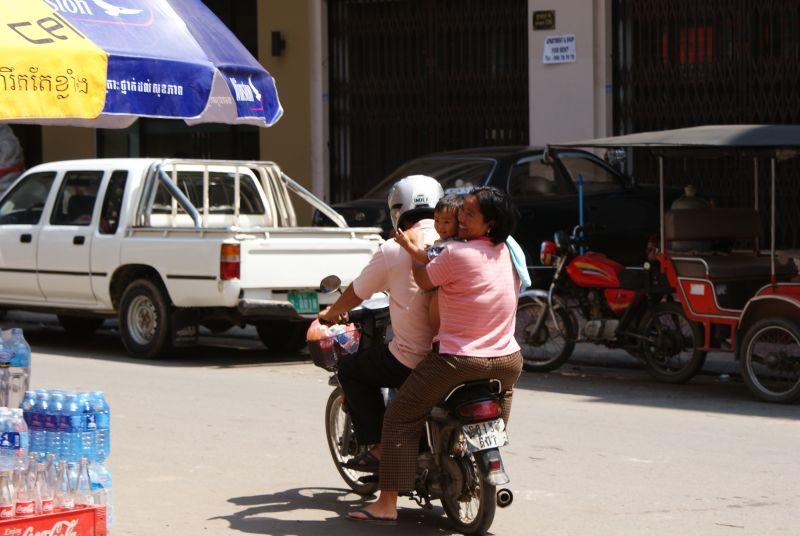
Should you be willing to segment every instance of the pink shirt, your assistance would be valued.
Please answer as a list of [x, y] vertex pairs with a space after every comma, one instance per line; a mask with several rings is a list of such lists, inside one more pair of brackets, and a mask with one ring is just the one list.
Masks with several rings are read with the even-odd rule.
[[496, 245], [485, 239], [477, 239], [466, 242], [450, 242], [444, 252], [427, 265], [427, 271], [432, 283], [439, 287], [438, 293], [441, 323], [438, 336], [441, 353], [466, 356], [495, 357], [512, 354], [520, 349], [514, 337], [517, 300], [518, 279], [508, 250], [505, 244]]
[[[357, 296], [362, 299], [367, 299], [376, 292], [385, 291], [390, 292], [390, 315], [394, 337], [389, 344], [389, 349], [396, 359], [407, 367], [412, 369], [427, 356], [431, 349], [434, 333], [429, 321], [428, 311], [431, 294], [421, 290], [414, 280], [412, 270], [412, 257], [392, 239], [383, 243], [359, 276], [353, 282], [353, 288]], [[421, 229], [423, 233], [423, 242], [426, 247], [431, 245], [438, 237], [433, 225], [433, 220], [423, 220], [412, 226], [412, 229]]]

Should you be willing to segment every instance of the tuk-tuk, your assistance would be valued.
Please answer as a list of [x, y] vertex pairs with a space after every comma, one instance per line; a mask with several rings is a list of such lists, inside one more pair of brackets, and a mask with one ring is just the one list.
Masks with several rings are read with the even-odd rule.
[[[660, 237], [648, 263], [644, 267], [652, 280], [665, 279], [672, 291], [661, 299], [679, 304], [687, 318], [702, 328], [702, 352], [732, 352], [739, 361], [743, 379], [750, 390], [760, 399], [771, 402], [789, 403], [800, 399], [800, 277], [790, 253], [776, 251], [776, 163], [800, 157], [800, 125], [726, 125], [699, 127], [644, 133], [553, 145], [554, 149], [577, 148], [625, 149], [648, 149], [658, 161], [660, 195]], [[755, 202], [753, 208], [693, 208], [670, 210], [664, 203], [664, 159], [673, 157], [686, 158], [725, 158], [733, 154], [752, 159]], [[759, 212], [759, 161], [768, 160], [770, 181], [769, 250], [763, 250], [760, 245], [762, 216]]]

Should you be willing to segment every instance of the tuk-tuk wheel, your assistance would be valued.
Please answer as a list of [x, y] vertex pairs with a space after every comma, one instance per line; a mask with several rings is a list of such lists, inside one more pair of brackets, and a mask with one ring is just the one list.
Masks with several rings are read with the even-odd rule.
[[800, 325], [791, 318], [774, 316], [757, 322], [748, 329], [742, 341], [740, 359], [740, 368], [744, 382], [754, 395], [763, 401], [775, 403], [790, 403], [800, 400]]
[[648, 372], [659, 381], [677, 384], [686, 382], [700, 372], [706, 359], [706, 352], [701, 350], [703, 338], [702, 328], [686, 316], [680, 304], [673, 302], [663, 302], [656, 305], [646, 312], [642, 323], [641, 335], [645, 337], [641, 347], [641, 352]]

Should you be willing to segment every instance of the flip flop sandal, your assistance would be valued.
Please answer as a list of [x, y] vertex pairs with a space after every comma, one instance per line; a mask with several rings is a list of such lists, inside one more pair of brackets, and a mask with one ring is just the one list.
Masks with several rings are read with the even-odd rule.
[[[363, 509], [359, 509], [349, 513], [345, 516], [349, 521], [360, 522], [379, 525], [397, 525], [397, 519], [386, 518], [378, 517]], [[366, 516], [364, 517], [355, 517], [351, 514], [358, 514], [356, 513]]]
[[379, 471], [380, 461], [369, 451], [342, 464], [343, 467], [360, 472], [374, 473]]

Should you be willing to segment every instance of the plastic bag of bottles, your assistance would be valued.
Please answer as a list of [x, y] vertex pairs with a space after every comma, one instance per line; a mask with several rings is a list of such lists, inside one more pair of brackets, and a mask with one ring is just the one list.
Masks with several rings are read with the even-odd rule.
[[360, 330], [353, 324], [337, 324], [327, 327], [315, 320], [307, 334], [309, 352], [315, 365], [330, 371], [335, 371], [337, 360], [345, 355], [354, 353], [358, 351], [360, 340]]

